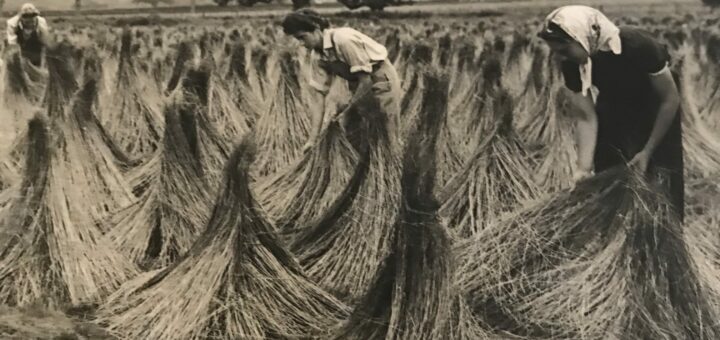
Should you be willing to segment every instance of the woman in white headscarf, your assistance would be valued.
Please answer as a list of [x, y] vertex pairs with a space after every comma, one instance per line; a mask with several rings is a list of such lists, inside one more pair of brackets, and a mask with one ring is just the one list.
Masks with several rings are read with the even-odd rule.
[[18, 47], [22, 53], [23, 57], [27, 58], [34, 66], [40, 66], [42, 62], [42, 56], [43, 50], [47, 44], [49, 33], [47, 21], [40, 14], [39, 10], [32, 4], [26, 3], [21, 8], [19, 13], [6, 21], [6, 39], [7, 43], [10, 48]]
[[[567, 88], [574, 92], [572, 99], [577, 109], [577, 139], [579, 154], [577, 180], [590, 176], [596, 171], [601, 171], [624, 162], [663, 180], [678, 216], [683, 219], [684, 195], [683, 156], [679, 93], [669, 68], [670, 57], [665, 47], [646, 32], [639, 29], [627, 27], [619, 28], [598, 10], [584, 6], [565, 6], [554, 11], [546, 18], [543, 30], [538, 34], [562, 60], [562, 70]], [[600, 93], [594, 103], [591, 89], [594, 85]]]

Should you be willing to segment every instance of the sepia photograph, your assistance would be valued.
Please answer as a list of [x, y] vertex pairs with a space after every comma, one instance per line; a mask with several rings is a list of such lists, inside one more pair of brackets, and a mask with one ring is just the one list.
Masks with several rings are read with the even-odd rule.
[[6, 27], [0, 48], [0, 340], [720, 340], [720, 0], [34, 0], [0, 0], [0, 16]]

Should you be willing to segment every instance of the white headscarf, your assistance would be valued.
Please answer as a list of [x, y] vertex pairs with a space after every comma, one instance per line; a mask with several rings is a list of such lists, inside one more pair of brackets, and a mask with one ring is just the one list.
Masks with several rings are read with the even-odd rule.
[[[548, 15], [545, 21], [545, 29], [551, 23], [556, 24], [564, 31], [583, 46], [587, 52], [591, 55], [599, 51], [610, 51], [618, 56], [621, 52], [621, 48], [620, 29], [614, 24], [602, 13], [598, 10], [590, 7], [578, 5], [560, 7]], [[592, 86], [592, 62], [589, 57], [587, 63], [580, 66], [580, 74], [582, 85], [582, 93], [587, 95]]]

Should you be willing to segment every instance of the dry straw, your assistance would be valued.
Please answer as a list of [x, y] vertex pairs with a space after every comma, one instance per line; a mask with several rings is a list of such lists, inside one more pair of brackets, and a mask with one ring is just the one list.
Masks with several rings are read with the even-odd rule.
[[[454, 263], [451, 252], [450, 240], [437, 215], [439, 204], [433, 195], [434, 188], [437, 141], [446, 110], [436, 111], [437, 107], [433, 105], [423, 106], [405, 150], [402, 179], [402, 204], [397, 218], [390, 254], [380, 267], [369, 289], [345, 324], [335, 332], [333, 339], [482, 339], [486, 336], [468, 313], [462, 313], [466, 307], [453, 288], [453, 277]], [[448, 82], [444, 74], [435, 70], [424, 71], [425, 81], [447, 96]]]
[[690, 257], [682, 236], [682, 227], [670, 205], [661, 194], [662, 190], [647, 182], [643, 176], [622, 168], [614, 168], [582, 182], [573, 191], [566, 191], [532, 205], [494, 225], [460, 247], [463, 265], [459, 279], [477, 313], [497, 325], [540, 338], [565, 339], [631, 338], [636, 339], [716, 339], [718, 332], [714, 311], [708, 305], [708, 295], [699, 282], [695, 264]]
[[286, 50], [280, 56], [281, 79], [276, 85], [272, 100], [267, 111], [263, 113], [258, 119], [255, 131], [260, 152], [258, 162], [254, 165], [258, 175], [263, 176], [275, 173], [294, 162], [300, 155], [301, 149], [309, 136], [310, 122], [309, 116], [302, 104], [300, 94], [300, 86], [298, 76], [300, 72], [298, 63], [294, 51]]
[[161, 146], [142, 168], [143, 180], [139, 181], [141, 196], [136, 203], [115, 215], [112, 221], [114, 225], [109, 235], [115, 244], [137, 263], [144, 265], [165, 266], [175, 261], [188, 250], [201, 232], [200, 228], [206, 224], [210, 211], [209, 201], [211, 196], [203, 175], [202, 165], [196, 152], [191, 146], [191, 141], [198, 139], [193, 116], [183, 117], [183, 110], [187, 105], [179, 98], [175, 98], [176, 102], [170, 103], [165, 111], [166, 126]]
[[333, 122], [323, 132], [316, 146], [306, 154], [301, 160], [279, 173], [261, 181], [256, 189], [261, 205], [277, 227], [277, 233], [290, 237], [313, 220], [319, 217], [336, 200], [348, 183], [358, 160], [357, 154], [345, 137], [342, 129], [337, 123]]
[[234, 152], [227, 165], [222, 193], [218, 198], [206, 230], [187, 255], [179, 262], [142, 283], [130, 284], [112, 296], [101, 311], [101, 322], [106, 323], [109, 329], [121, 336], [134, 339], [281, 339], [310, 338], [321, 335], [347, 313], [346, 307], [307, 279], [296, 261], [277, 239], [270, 225], [260, 213], [249, 187], [249, 170], [255, 151], [251, 141], [245, 140]]
[[698, 110], [693, 93], [693, 88], [686, 69], [688, 67], [686, 59], [680, 59], [676, 65], [677, 71], [674, 75], [679, 89], [682, 101], [681, 106], [682, 110], [683, 140], [683, 150], [687, 158], [688, 169], [692, 175], [705, 177], [720, 174], [720, 138], [708, 128], [707, 119], [703, 119]]
[[487, 76], [485, 83], [488, 88], [484, 97], [492, 100], [477, 120], [478, 133], [482, 134], [472, 157], [466, 164], [463, 169], [452, 178], [442, 192], [440, 199], [443, 205], [441, 211], [456, 235], [462, 237], [469, 237], [485, 229], [488, 224], [497, 219], [503, 214], [510, 212], [519, 207], [522, 202], [535, 198], [539, 193], [532, 179], [532, 171], [528, 164], [529, 158], [519, 138], [512, 130], [513, 107], [510, 96], [499, 83], [499, 60], [486, 62], [483, 73]]
[[351, 126], [357, 130], [349, 132], [355, 136], [350, 141], [356, 141], [355, 148], [359, 154], [359, 161], [349, 182], [340, 196], [319, 218], [311, 222], [298, 236], [292, 244], [292, 250], [298, 257], [310, 276], [331, 292], [351, 300], [362, 296], [368, 288], [373, 276], [389, 253], [392, 237], [395, 233], [394, 222], [398, 213], [400, 189], [400, 163], [397, 153], [396, 139], [390, 136], [393, 132], [387, 130], [388, 119], [379, 108], [379, 103], [370, 96], [367, 102], [360, 107], [361, 111], [352, 113], [357, 121]]
[[[222, 176], [222, 169], [229, 156], [231, 146], [231, 142], [223, 138], [224, 134], [218, 130], [219, 125], [212, 121], [215, 117], [209, 116], [210, 100], [212, 93], [210, 89], [213, 70], [215, 66], [212, 58], [205, 58], [198, 66], [188, 70], [185, 77], [182, 81], [182, 88], [185, 100], [181, 106], [180, 114], [183, 120], [192, 123], [184, 126], [186, 130], [186, 136], [194, 138], [189, 140], [191, 147], [199, 158], [203, 170], [209, 179], [210, 183], [220, 183]], [[215, 186], [211, 186], [211, 192], [215, 193]]]
[[87, 157], [88, 151], [74, 138], [79, 137], [77, 130], [69, 121], [59, 120], [52, 128], [53, 134], [48, 134], [49, 126], [45, 119], [37, 118], [30, 121], [26, 143], [28, 148], [22, 183], [0, 218], [3, 227], [0, 248], [0, 301], [5, 304], [22, 306], [34, 303], [56, 308], [63, 305], [95, 302], [104, 295], [109, 293], [135, 274], [135, 268], [108, 243], [103, 241], [92, 207], [88, 207], [88, 202], [97, 202], [101, 197], [88, 190], [88, 174], [82, 171], [81, 164], [97, 161]]
[[112, 135], [129, 155], [134, 158], [144, 158], [151, 154], [156, 148], [161, 139], [163, 125], [161, 111], [161, 105], [162, 95], [147, 75], [138, 69], [138, 63], [131, 51], [132, 41], [132, 30], [124, 29], [121, 38], [120, 52], [114, 84], [108, 91], [111, 91], [109, 100], [102, 102], [102, 110], [108, 119], [107, 123], [108, 129]]

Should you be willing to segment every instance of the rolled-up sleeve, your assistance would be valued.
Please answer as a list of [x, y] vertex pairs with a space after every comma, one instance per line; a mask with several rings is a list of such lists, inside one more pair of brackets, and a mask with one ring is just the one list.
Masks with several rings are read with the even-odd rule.
[[364, 72], [368, 73], [372, 73], [373, 66], [372, 65], [372, 59], [365, 49], [364, 42], [360, 39], [353, 36], [342, 34], [337, 34], [335, 37], [335, 41], [338, 57], [350, 67], [350, 73]]

